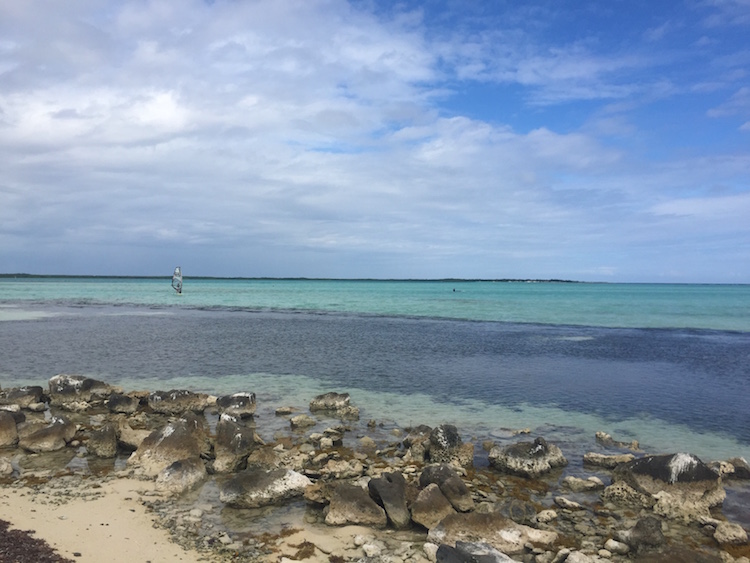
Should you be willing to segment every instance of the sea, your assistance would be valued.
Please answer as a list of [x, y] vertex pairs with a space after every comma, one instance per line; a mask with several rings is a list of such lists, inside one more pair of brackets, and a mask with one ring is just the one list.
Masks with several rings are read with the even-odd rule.
[[[282, 405], [304, 410], [314, 396], [330, 391], [348, 392], [364, 423], [373, 419], [384, 432], [420, 425], [454, 424], [465, 441], [507, 443], [538, 435], [560, 446], [571, 461], [569, 471], [583, 473], [582, 453], [608, 450], [594, 440], [599, 430], [622, 442], [637, 440], [643, 453], [691, 452], [705, 461], [742, 457], [750, 460], [750, 285], [631, 284], [534, 281], [242, 279], [185, 278], [183, 294], [174, 292], [168, 278], [4, 277], [0, 279], [0, 386], [45, 385], [51, 376], [62, 373], [84, 374], [130, 390], [188, 389], [217, 395], [253, 391], [258, 398], [259, 434], [278, 432], [281, 423], [272, 411]], [[750, 504], [750, 492], [746, 491], [738, 502]]]

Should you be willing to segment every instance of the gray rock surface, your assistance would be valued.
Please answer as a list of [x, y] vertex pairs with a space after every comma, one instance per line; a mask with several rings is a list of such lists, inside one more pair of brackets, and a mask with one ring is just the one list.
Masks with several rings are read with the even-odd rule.
[[230, 506], [240, 508], [256, 508], [279, 503], [292, 498], [302, 496], [306, 487], [312, 484], [309, 478], [295, 471], [283, 468], [268, 470], [256, 467], [251, 467], [238, 474], [223, 485], [220, 491], [220, 500]]
[[489, 462], [491, 466], [501, 471], [526, 477], [535, 478], [540, 476], [555, 468], [567, 465], [567, 460], [562, 453], [559, 447], [553, 444], [548, 444], [543, 438], [539, 437], [532, 442], [520, 442], [503, 448], [493, 447], [489, 454]]

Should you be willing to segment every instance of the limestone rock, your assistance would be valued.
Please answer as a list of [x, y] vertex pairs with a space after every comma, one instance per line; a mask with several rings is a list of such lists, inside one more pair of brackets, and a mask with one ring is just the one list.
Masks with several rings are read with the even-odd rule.
[[102, 404], [117, 389], [104, 382], [80, 375], [59, 374], [49, 379], [49, 387], [50, 405], [57, 406], [70, 410], [78, 411], [86, 408], [90, 405]]
[[666, 540], [663, 534], [661, 521], [657, 518], [649, 516], [639, 520], [633, 528], [625, 531], [620, 531], [615, 534], [615, 539], [626, 544], [636, 552], [640, 552], [646, 549], [658, 547], [665, 543]]
[[216, 426], [216, 439], [214, 445], [215, 458], [213, 467], [216, 472], [232, 472], [242, 468], [246, 463], [249, 455], [262, 440], [257, 436], [254, 425], [249, 426], [242, 422], [240, 418], [225, 413], [220, 416]]
[[748, 543], [748, 537], [747, 533], [742, 526], [733, 523], [721, 521], [717, 526], [713, 537], [721, 546], [734, 545], [744, 545]]
[[67, 443], [71, 441], [75, 435], [76, 431], [76, 426], [63, 417], [53, 417], [50, 424], [42, 428], [34, 430], [28, 434], [24, 434], [19, 437], [19, 446], [28, 451], [36, 453], [56, 451], [65, 447]]
[[635, 456], [632, 454], [607, 455], [594, 452], [590, 452], [585, 454], [583, 459], [585, 464], [612, 469], [616, 468], [617, 466], [634, 460]]
[[591, 477], [587, 479], [583, 479], [572, 476], [566, 476], [562, 481], [563, 486], [573, 492], [587, 492], [605, 489], [604, 483], [596, 477]]
[[455, 547], [446, 544], [440, 545], [436, 553], [436, 563], [515, 563], [513, 559], [484, 542], [471, 542], [457, 541]]
[[444, 464], [432, 465], [425, 467], [420, 475], [419, 483], [421, 487], [425, 487], [431, 483], [437, 484], [443, 494], [449, 501], [457, 511], [466, 512], [474, 509], [474, 501], [470, 492], [461, 478], [458, 474], [450, 465]]
[[411, 523], [411, 519], [406, 500], [406, 481], [401, 472], [384, 472], [381, 477], [371, 479], [368, 483], [368, 489], [374, 500], [384, 508], [388, 519], [396, 529], [403, 529], [408, 527]]
[[241, 508], [256, 508], [280, 503], [289, 499], [303, 495], [306, 487], [312, 484], [309, 478], [295, 471], [283, 468], [270, 470], [255, 467], [251, 467], [237, 475], [221, 487], [220, 494], [220, 500], [230, 506]]
[[98, 457], [105, 458], [112, 458], [116, 456], [117, 452], [117, 434], [115, 428], [112, 424], [106, 424], [99, 429], [92, 431], [87, 442], [87, 448], [89, 452]]
[[442, 519], [450, 514], [455, 514], [456, 511], [450, 502], [441, 491], [439, 487], [436, 483], [430, 483], [420, 491], [416, 499], [411, 506], [411, 514], [412, 520], [428, 529], [435, 527]]
[[140, 399], [132, 395], [117, 393], [112, 393], [107, 400], [107, 406], [110, 411], [114, 413], [132, 414], [136, 412], [140, 404]]
[[474, 449], [473, 444], [464, 444], [455, 426], [448, 424], [442, 424], [433, 429], [429, 435], [429, 439], [428, 456], [430, 461], [434, 463], [444, 463], [455, 462], [462, 467], [469, 467], [473, 466], [473, 453]]
[[331, 499], [325, 521], [329, 525], [359, 525], [383, 528], [387, 525], [387, 517], [384, 509], [377, 504], [363, 488], [343, 482], [335, 485], [332, 490]]
[[160, 472], [156, 480], [156, 489], [175, 495], [181, 494], [193, 488], [203, 481], [207, 474], [206, 468], [204, 463], [199, 457], [193, 457], [188, 459], [180, 460], [174, 462]]
[[118, 438], [118, 442], [127, 449], [132, 450], [136, 450], [151, 433], [151, 431], [146, 429], [133, 429], [129, 423], [125, 420], [119, 420], [117, 430]]
[[359, 408], [350, 404], [350, 397], [348, 393], [342, 393], [330, 392], [315, 397], [309, 404], [309, 408], [311, 412], [321, 412], [328, 415], [343, 418], [359, 419]]
[[12, 463], [10, 459], [4, 457], [0, 457], [0, 476], [4, 476], [3, 477], [11, 475], [13, 471]]
[[735, 479], [741, 479], [746, 480], [750, 479], [750, 464], [743, 458], [732, 458], [727, 461], [732, 465], [734, 470], [729, 476], [730, 478]]
[[445, 543], [450, 544], [459, 541], [481, 541], [487, 543], [497, 550], [510, 555], [523, 553], [527, 544], [544, 549], [549, 549], [558, 540], [558, 533], [540, 530], [516, 523], [509, 519], [497, 513], [472, 513], [457, 513], [446, 517], [428, 533], [428, 541], [439, 544]]
[[205, 410], [209, 403], [209, 398], [207, 394], [201, 393], [197, 393], [187, 390], [172, 390], [167, 392], [157, 391], [148, 395], [148, 405], [154, 412], [171, 415], [180, 415], [188, 412], [201, 413]]
[[595, 434], [596, 441], [601, 444], [608, 447], [625, 448], [630, 449], [635, 451], [639, 450], [639, 444], [637, 440], [633, 440], [630, 442], [626, 442], [614, 440], [612, 436], [605, 432], [599, 431]]
[[700, 521], [711, 517], [710, 508], [721, 504], [726, 495], [718, 475], [696, 457], [690, 454], [680, 453], [676, 454], [647, 456], [618, 467], [613, 476], [614, 482], [623, 481], [637, 492], [649, 495], [656, 501], [653, 507], [655, 513], [669, 518], [685, 520], [685, 522]]
[[489, 454], [490, 465], [502, 471], [526, 477], [535, 478], [555, 468], [564, 466], [568, 464], [559, 447], [552, 444], [548, 444], [543, 438], [539, 437], [533, 442], [520, 442], [503, 448], [493, 447]]
[[0, 391], [0, 405], [17, 405], [23, 409], [28, 409], [33, 405], [39, 404], [42, 400], [43, 396], [43, 388], [40, 386], [23, 386], [25, 387], [10, 388]]
[[290, 425], [292, 429], [300, 429], [314, 426], [318, 423], [315, 419], [305, 414], [301, 414], [295, 416], [290, 419]]
[[151, 433], [141, 444], [128, 460], [128, 464], [141, 467], [147, 475], [155, 476], [176, 461], [197, 457], [206, 453], [205, 429], [199, 426], [199, 422], [193, 419], [183, 418], [169, 424], [162, 428]]
[[242, 419], [252, 417], [256, 411], [256, 397], [255, 393], [234, 393], [236, 394], [222, 396], [217, 399], [216, 404], [221, 413], [230, 415], [234, 417], [238, 417]]
[[16, 422], [14, 416], [8, 412], [0, 411], [0, 447], [8, 447], [16, 445], [19, 439]]
[[630, 551], [630, 547], [626, 543], [615, 540], [610, 538], [605, 543], [603, 547], [612, 553], [620, 555], [625, 555]]

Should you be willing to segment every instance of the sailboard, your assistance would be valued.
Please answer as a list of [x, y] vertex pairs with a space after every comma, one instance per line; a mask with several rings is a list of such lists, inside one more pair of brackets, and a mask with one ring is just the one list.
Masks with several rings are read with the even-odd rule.
[[183, 278], [180, 266], [177, 266], [174, 271], [172, 278], [172, 286], [178, 294], [182, 293]]

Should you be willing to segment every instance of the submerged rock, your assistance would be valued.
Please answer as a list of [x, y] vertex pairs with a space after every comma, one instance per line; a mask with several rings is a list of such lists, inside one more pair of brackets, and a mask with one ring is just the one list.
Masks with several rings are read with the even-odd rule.
[[315, 397], [309, 404], [309, 408], [311, 412], [320, 412], [341, 418], [359, 419], [359, 408], [350, 404], [350, 397], [349, 393], [342, 393], [330, 392]]

